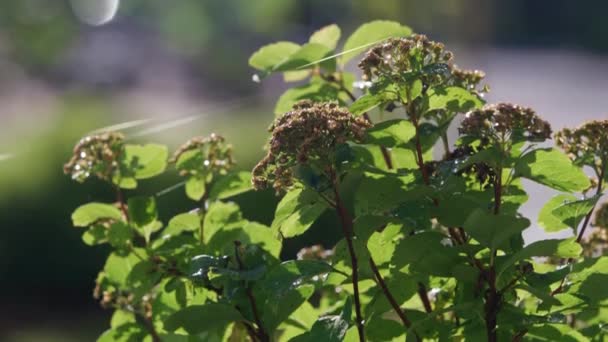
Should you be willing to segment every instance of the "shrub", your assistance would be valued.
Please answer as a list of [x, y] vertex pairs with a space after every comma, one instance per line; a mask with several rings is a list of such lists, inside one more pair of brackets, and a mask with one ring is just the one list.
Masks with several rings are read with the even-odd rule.
[[[559, 149], [538, 146], [552, 137], [551, 125], [529, 108], [506, 103], [486, 104], [482, 96], [488, 91], [483, 72], [459, 69], [445, 46], [394, 22], [376, 21], [361, 26], [345, 42], [343, 52], [335, 53], [341, 30], [333, 24], [314, 33], [307, 44], [280, 42], [263, 47], [251, 56], [250, 65], [257, 70], [256, 82], [280, 72], [286, 82], [300, 81], [279, 97], [266, 155], [251, 172], [236, 171], [231, 148], [220, 135], [191, 139], [169, 159], [166, 146], [128, 144], [121, 133], [109, 132], [83, 138], [64, 170], [79, 182], [95, 177], [109, 184], [117, 194], [115, 203], [87, 203], [72, 214], [73, 225], [84, 228], [83, 241], [90, 245], [109, 244], [113, 249], [98, 277], [94, 294], [103, 307], [114, 310], [110, 327], [99, 341], [151, 340], [156, 341], [383, 341], [401, 339], [409, 341], [478, 340], [489, 341], [552, 340], [601, 341], [606, 339], [608, 258], [604, 257], [608, 207], [599, 208], [592, 234], [585, 235], [607, 179], [608, 141], [605, 134], [608, 121], [587, 123], [576, 129], [565, 129], [555, 135]], [[134, 190], [139, 180], [161, 175], [169, 165], [185, 178], [185, 193], [194, 205], [165, 223], [159, 220], [155, 196], [124, 196], [123, 189]], [[529, 198], [522, 184], [523, 178], [561, 192], [542, 207], [538, 224], [549, 232], [572, 230], [574, 237], [523, 243], [522, 232], [532, 224], [518, 210]], [[344, 237], [328, 250], [318, 244], [301, 250], [296, 260], [281, 260], [282, 241], [304, 234], [325, 211], [336, 212], [336, 225], [323, 228], [339, 230]], [[270, 226], [246, 219], [230, 198], [247, 190], [271, 187], [282, 197]], [[361, 81], [343, 67], [364, 49], [369, 49], [360, 61]], [[448, 142], [447, 128], [459, 124], [457, 140]], [[585, 166], [594, 172], [592, 179], [582, 171]]]

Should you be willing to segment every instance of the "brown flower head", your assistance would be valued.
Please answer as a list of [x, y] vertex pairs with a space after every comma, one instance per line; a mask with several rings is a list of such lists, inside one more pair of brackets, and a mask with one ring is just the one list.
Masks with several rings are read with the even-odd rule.
[[420, 70], [427, 66], [435, 65], [438, 66], [443, 66], [441, 72], [449, 72], [449, 68], [452, 63], [453, 56], [452, 52], [446, 50], [442, 43], [431, 41], [424, 35], [412, 35], [411, 37], [405, 38], [392, 38], [381, 44], [370, 49], [357, 66], [362, 69], [364, 76], [367, 80], [372, 80], [386, 76], [399, 77], [404, 73], [410, 72], [414, 70]]
[[588, 165], [600, 172], [605, 169], [608, 162], [608, 120], [603, 121], [594, 121], [588, 122], [575, 129], [570, 129], [566, 128], [556, 133], [555, 136], [556, 144], [564, 150], [577, 165]]
[[305, 164], [312, 162], [329, 163], [337, 145], [349, 141], [362, 141], [366, 130], [370, 125], [368, 121], [361, 117], [355, 117], [347, 109], [339, 107], [336, 102], [315, 103], [305, 100], [295, 104], [292, 110], [276, 120], [269, 129], [272, 134], [268, 147], [268, 154], [255, 167], [253, 171], [253, 184], [256, 189], [262, 189], [272, 185], [277, 192], [290, 187], [293, 183], [293, 167], [299, 164]]
[[461, 134], [484, 139], [494, 142], [504, 141], [509, 139], [513, 141], [520, 141], [541, 142], [551, 138], [551, 128], [549, 123], [539, 117], [532, 109], [507, 103], [498, 103], [500, 104], [487, 105], [480, 109], [474, 110], [466, 114], [465, 118], [462, 122], [459, 131]]
[[454, 86], [464, 88], [472, 92], [479, 94], [487, 93], [489, 91], [489, 87], [485, 85], [480, 89], [479, 87], [481, 83], [485, 78], [486, 75], [485, 72], [478, 70], [471, 70], [461, 69], [454, 65], [451, 69], [452, 76], [449, 83]]
[[191, 139], [181, 146], [174, 154], [170, 161], [174, 163], [182, 176], [190, 175], [199, 176], [204, 176], [212, 174], [224, 174], [232, 168], [235, 164], [232, 153], [232, 146], [225, 143], [225, 139], [221, 136], [214, 133], [207, 137], [196, 137]]
[[72, 157], [64, 166], [64, 173], [71, 175], [72, 179], [82, 183], [92, 175], [100, 179], [108, 181], [112, 179], [112, 174], [116, 169], [118, 165], [118, 159], [123, 150], [124, 142], [124, 137], [121, 133], [113, 132], [109, 132], [96, 135], [88, 136], [81, 139], [74, 148]]

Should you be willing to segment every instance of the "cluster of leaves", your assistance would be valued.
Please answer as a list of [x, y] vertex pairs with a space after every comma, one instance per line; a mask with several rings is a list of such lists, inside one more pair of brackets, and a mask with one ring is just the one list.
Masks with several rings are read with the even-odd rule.
[[[115, 132], [84, 139], [65, 169], [79, 182], [93, 176], [108, 182], [116, 191], [117, 203], [89, 203], [77, 209], [72, 216], [75, 226], [87, 228], [82, 238], [88, 244], [108, 243], [114, 248], [98, 278], [95, 293], [103, 306], [115, 309], [110, 329], [101, 336], [100, 341], [388, 341], [392, 340], [423, 341], [463, 340], [472, 341], [603, 341], [608, 335], [608, 296], [603, 286], [608, 279], [608, 258], [604, 257], [608, 207], [602, 206], [595, 217], [592, 234], [584, 235], [603, 192], [606, 175], [608, 144], [603, 133], [607, 122], [595, 122], [556, 134], [559, 149], [536, 146], [552, 138], [550, 125], [531, 109], [511, 104], [484, 104], [483, 72], [462, 70], [453, 64], [454, 55], [443, 46], [395, 22], [375, 21], [362, 25], [347, 39], [341, 52], [335, 52], [341, 31], [333, 24], [314, 33], [307, 44], [281, 42], [265, 46], [253, 54], [249, 64], [258, 71], [255, 81], [279, 72], [287, 82], [300, 82], [279, 98], [267, 154], [252, 173], [234, 171], [230, 147], [218, 136], [189, 140], [170, 161], [185, 179], [186, 195], [197, 203], [194, 209], [174, 217], [165, 225], [159, 220], [154, 197], [136, 196], [124, 199], [122, 189], [135, 189], [138, 180], [157, 176], [168, 167], [167, 149], [158, 145], [129, 145]], [[574, 237], [543, 240], [525, 244], [521, 235], [532, 223], [518, 211], [529, 198], [522, 185], [523, 178], [560, 192], [543, 207], [537, 223], [549, 233], [571, 228]], [[301, 250], [296, 260], [280, 261], [283, 241], [306, 233], [326, 210], [336, 212], [336, 228], [344, 237], [328, 250], [317, 245]], [[247, 220], [229, 198], [253, 187], [273, 186], [282, 197], [270, 226]], [[347, 62], [369, 47], [361, 62], [362, 80], [343, 70]], [[447, 130], [459, 121], [458, 139], [450, 144]], [[590, 166], [598, 177], [590, 179], [581, 168]]]

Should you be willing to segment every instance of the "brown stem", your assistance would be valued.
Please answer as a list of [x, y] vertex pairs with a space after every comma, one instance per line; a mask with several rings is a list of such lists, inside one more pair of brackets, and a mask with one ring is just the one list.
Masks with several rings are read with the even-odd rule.
[[144, 315], [136, 313], [135, 316], [136, 321], [141, 325], [147, 330], [151, 337], [153, 342], [161, 342], [161, 339], [152, 321], [144, 316]]
[[[251, 287], [248, 284], [246, 287], [246, 294], [250, 303], [255, 322], [258, 327], [256, 334], [261, 342], [270, 342], [270, 338], [268, 334], [265, 330], [259, 313], [255, 299], [253, 295]], [[235, 249], [235, 256], [239, 269], [243, 271], [244, 266], [240, 257], [239, 246], [242, 244], [238, 241], [234, 241]]]
[[128, 210], [126, 206], [123, 194], [121, 188], [118, 186], [116, 186], [115, 189], [117, 200], [118, 203], [121, 211], [126, 221], [129, 222], [129, 219]]
[[200, 221], [199, 236], [199, 240], [200, 244], [204, 244], [204, 222], [207, 210], [207, 203], [209, 195], [209, 190], [210, 184], [206, 184], [205, 186], [205, 190], [202, 197], [200, 201]]
[[[400, 308], [399, 304], [394, 297], [388, 288], [375, 263], [371, 256], [369, 260], [370, 265], [375, 277], [383, 292], [393, 309], [407, 328], [411, 328], [411, 321], [407, 317], [404, 311]], [[420, 341], [420, 337], [414, 332], [418, 341]]]
[[448, 139], [447, 134], [446, 132], [443, 132], [441, 136], [442, 143], [444, 148], [444, 160], [446, 160], [449, 158], [450, 154], [451, 153]]
[[[591, 210], [590, 210], [586, 216], [580, 231], [577, 237], [576, 242], [580, 244], [584, 235], [586, 229], [589, 224], [592, 214], [595, 208], [595, 204]], [[603, 180], [605, 176], [605, 168], [603, 167], [598, 180], [598, 186], [596, 190], [596, 196], [597, 196], [601, 193], [603, 185]]]
[[427, 313], [431, 313], [432, 312], [432, 308], [430, 300], [428, 296], [428, 292], [425, 285], [421, 282], [418, 282], [418, 288], [417, 292], [423, 304], [424, 308]]
[[[484, 307], [485, 315], [486, 330], [488, 342], [497, 342], [497, 319], [500, 303], [502, 297], [496, 286], [496, 273], [495, 260], [497, 255], [497, 251], [493, 249], [489, 267], [486, 273], [486, 281], [489, 287], [486, 293], [486, 299]], [[494, 185], [494, 214], [498, 215], [500, 212], [502, 197], [502, 167], [498, 167], [496, 171], [496, 177]]]
[[352, 271], [352, 280], [354, 295], [354, 299], [356, 318], [356, 324], [359, 336], [359, 341], [364, 342], [365, 338], [363, 320], [361, 309], [360, 297], [358, 283], [359, 279], [358, 268], [358, 262], [352, 238], [354, 233], [353, 228], [353, 223], [351, 218], [341, 199], [338, 188], [338, 181], [335, 172], [331, 168], [330, 173], [332, 180], [336, 206], [335, 209], [340, 219], [343, 232], [347, 245], [351, 261]]

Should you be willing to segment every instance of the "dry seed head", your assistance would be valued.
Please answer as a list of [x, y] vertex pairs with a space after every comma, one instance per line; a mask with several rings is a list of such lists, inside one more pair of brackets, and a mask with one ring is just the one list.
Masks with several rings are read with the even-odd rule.
[[329, 163], [337, 145], [349, 141], [360, 141], [364, 139], [365, 131], [371, 124], [362, 117], [355, 117], [346, 109], [341, 107], [335, 102], [315, 103], [311, 101], [305, 100], [296, 103], [291, 111], [286, 113], [275, 121], [269, 129], [272, 135], [268, 145], [268, 153], [255, 167], [253, 171], [253, 185], [257, 190], [273, 186], [277, 192], [288, 188], [293, 185], [294, 179], [292, 168], [298, 164], [305, 164], [311, 161], [318, 161], [322, 163]]
[[608, 120], [602, 121], [591, 121], [586, 123], [575, 129], [570, 129], [566, 128], [556, 133], [555, 136], [556, 143], [576, 164], [588, 165], [602, 171], [608, 162]]
[[507, 103], [498, 103], [500, 104], [487, 105], [480, 109], [477, 109], [467, 113], [459, 129], [460, 134], [476, 137], [488, 139], [495, 142], [499, 140], [510, 139], [516, 140], [521, 139], [532, 142], [541, 142], [551, 138], [551, 129], [550, 124], [546, 121], [541, 119], [533, 110], [529, 108]]
[[107, 181], [111, 180], [113, 171], [117, 168], [119, 157], [123, 150], [124, 142], [124, 135], [117, 132], [108, 132], [100, 134], [84, 137], [78, 142], [74, 148], [72, 157], [64, 166], [64, 173], [71, 175], [72, 179], [82, 183], [91, 176]]
[[365, 78], [368, 80], [384, 76], [397, 75], [411, 71], [415, 68], [438, 63], [452, 66], [453, 53], [445, 49], [445, 47], [442, 43], [431, 41], [424, 35], [413, 35], [407, 38], [392, 38], [383, 43], [372, 48], [368, 51], [358, 65], [363, 72]]
[[[196, 137], [191, 139], [181, 146], [174, 154], [170, 161], [176, 164], [182, 176], [191, 175], [223, 174], [230, 170], [235, 164], [232, 151], [232, 146], [226, 143], [222, 136], [213, 133], [207, 137]], [[188, 158], [200, 152], [201, 158], [193, 158], [201, 163], [194, 164], [185, 162]]]

